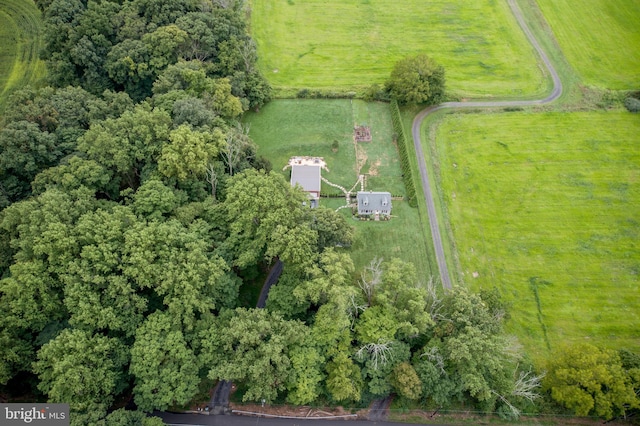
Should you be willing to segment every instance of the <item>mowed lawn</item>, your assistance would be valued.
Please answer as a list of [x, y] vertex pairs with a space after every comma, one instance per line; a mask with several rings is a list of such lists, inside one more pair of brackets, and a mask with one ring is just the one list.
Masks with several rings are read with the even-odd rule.
[[552, 29], [567, 59], [576, 70], [586, 84], [617, 90], [640, 90], [640, 2], [636, 0], [590, 0], [586, 2], [579, 0], [538, 0], [539, 5]]
[[[245, 122], [250, 125], [250, 135], [258, 146], [258, 153], [271, 161], [274, 170], [279, 171], [289, 180], [289, 171], [281, 171], [291, 156], [319, 156], [325, 159], [329, 171], [321, 174], [330, 181], [350, 190], [356, 182], [359, 173], [367, 175], [366, 190], [389, 191], [394, 195], [405, 196], [396, 146], [393, 142], [393, 133], [388, 103], [368, 103], [358, 100], [275, 100], [268, 104], [257, 113], [246, 113]], [[403, 201], [394, 201], [393, 219], [388, 222], [351, 222], [356, 228], [357, 241], [351, 251], [359, 270], [377, 256], [387, 259], [399, 257], [415, 264], [420, 276], [425, 277], [430, 274], [424, 234], [418, 211], [410, 207]], [[372, 142], [354, 143], [354, 125], [368, 125], [372, 134]], [[321, 198], [320, 204], [335, 209], [347, 203], [344, 198]], [[322, 183], [323, 193], [338, 194], [340, 190]], [[345, 216], [351, 221], [350, 209], [342, 209]], [[337, 151], [331, 148], [334, 141], [339, 142]], [[359, 190], [359, 184], [353, 191]]]
[[441, 179], [441, 191], [457, 252], [456, 267], [463, 283], [474, 289], [497, 287], [512, 305], [509, 327], [521, 340], [534, 359], [539, 361], [560, 343], [585, 341], [612, 348], [640, 349], [640, 149], [640, 117], [626, 112], [585, 112], [581, 113], [512, 113], [468, 115], [458, 114], [448, 116], [438, 125], [436, 137], [438, 165]]
[[[277, 100], [269, 103], [258, 113], [247, 113], [244, 120], [250, 127], [250, 135], [259, 147], [258, 154], [270, 159], [274, 170], [282, 170], [291, 156], [319, 156], [325, 159], [329, 171], [323, 171], [323, 176], [331, 182], [350, 190], [358, 179], [359, 174], [367, 174], [367, 190], [384, 190], [400, 196], [405, 195], [396, 147], [393, 143], [393, 134], [388, 103], [369, 103], [359, 100]], [[372, 142], [354, 143], [354, 125], [366, 125], [371, 129]], [[329, 194], [339, 193], [340, 190], [323, 183], [322, 192]], [[337, 142], [337, 149], [333, 149], [334, 141]], [[288, 169], [284, 174], [289, 177]]]
[[251, 17], [252, 35], [258, 43], [259, 65], [273, 85], [280, 89], [303, 88], [347, 90], [367, 87], [373, 83], [383, 83], [388, 77], [395, 62], [408, 55], [423, 53], [430, 55], [446, 68], [448, 88], [455, 95], [471, 97], [534, 95], [544, 93], [547, 84], [537, 64], [535, 56], [505, 1], [467, 0], [463, 1], [373, 0], [251, 0]]
[[39, 52], [42, 43], [41, 36], [41, 26], [40, 13], [32, 0], [1, 0], [0, 5], [0, 111], [9, 93], [13, 90], [29, 84], [34, 84], [45, 75], [44, 62], [39, 59]]

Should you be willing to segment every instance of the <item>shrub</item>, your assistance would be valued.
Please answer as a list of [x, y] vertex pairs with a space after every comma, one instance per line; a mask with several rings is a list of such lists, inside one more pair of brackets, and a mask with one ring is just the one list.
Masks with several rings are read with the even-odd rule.
[[296, 95], [297, 98], [303, 98], [303, 99], [312, 97], [311, 96], [311, 92], [308, 90], [310, 89], [302, 89], [298, 91]]
[[403, 104], [436, 104], [442, 101], [445, 91], [445, 72], [443, 67], [424, 54], [421, 54], [416, 56], [404, 58], [396, 63], [387, 82], [386, 86], [392, 98]]
[[390, 97], [389, 92], [385, 90], [385, 88], [377, 84], [374, 84], [367, 88], [363, 94], [363, 100], [368, 102], [375, 101], [389, 101]]
[[624, 103], [624, 104], [628, 111], [635, 113], [640, 112], [640, 99], [638, 99], [631, 97], [627, 97]]

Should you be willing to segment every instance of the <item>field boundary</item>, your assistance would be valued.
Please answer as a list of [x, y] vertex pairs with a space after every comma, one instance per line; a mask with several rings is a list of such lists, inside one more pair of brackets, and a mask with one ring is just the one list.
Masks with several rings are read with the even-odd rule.
[[399, 154], [403, 180], [407, 194], [407, 197], [410, 207], [417, 207], [416, 192], [411, 171], [411, 167], [408, 155], [407, 140], [402, 119], [397, 101], [393, 100], [390, 105], [392, 121], [395, 133], [395, 139]]

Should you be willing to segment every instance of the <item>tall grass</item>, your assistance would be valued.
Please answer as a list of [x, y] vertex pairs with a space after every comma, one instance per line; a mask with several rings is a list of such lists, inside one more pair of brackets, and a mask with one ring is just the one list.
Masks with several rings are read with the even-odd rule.
[[640, 188], [640, 152], [636, 149], [640, 141], [640, 122], [635, 115], [624, 112], [587, 112], [583, 113], [541, 113], [455, 114], [447, 116], [437, 125], [432, 136], [436, 149], [440, 193], [458, 258], [460, 280], [475, 289], [497, 287], [513, 305], [511, 331], [517, 334], [535, 359], [540, 360], [559, 343], [570, 341], [588, 341], [608, 347], [640, 349], [640, 292], [638, 287], [640, 272]]

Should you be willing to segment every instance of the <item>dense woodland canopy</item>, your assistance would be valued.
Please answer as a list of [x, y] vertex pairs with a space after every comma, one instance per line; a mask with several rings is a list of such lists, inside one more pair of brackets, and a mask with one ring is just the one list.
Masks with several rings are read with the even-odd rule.
[[[245, 401], [362, 404], [393, 393], [408, 405], [417, 402], [443, 407], [464, 403], [511, 418], [524, 409], [531, 410], [539, 381], [517, 344], [503, 333], [506, 310], [495, 291], [477, 295], [460, 288], [443, 295], [429, 278], [417, 276], [412, 265], [397, 259], [375, 259], [362, 271], [356, 271], [348, 251], [355, 233], [344, 217], [327, 208], [307, 209], [304, 194], [270, 169], [239, 120], [244, 110], [260, 108], [270, 97], [270, 86], [256, 68], [256, 48], [246, 29], [247, 7], [239, 0], [38, 0], [44, 15], [49, 87], [16, 91], [3, 114], [0, 129], [0, 382], [6, 393], [71, 403], [74, 424], [133, 424], [142, 422], [142, 412], [184, 406], [220, 379], [233, 380]], [[270, 293], [266, 310], [247, 306], [238, 295], [259, 278], [277, 259], [285, 263], [284, 273]], [[131, 397], [140, 411], [109, 410]], [[635, 403], [631, 400], [604, 412], [608, 415], [618, 414]], [[630, 353], [627, 371], [640, 366]], [[619, 391], [629, 399], [629, 388]]]

